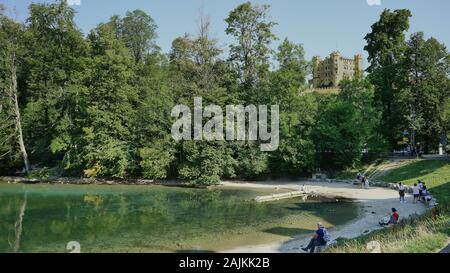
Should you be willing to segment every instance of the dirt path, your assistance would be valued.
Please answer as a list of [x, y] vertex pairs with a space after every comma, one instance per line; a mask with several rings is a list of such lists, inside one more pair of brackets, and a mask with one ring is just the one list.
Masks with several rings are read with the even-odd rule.
[[448, 240], [448, 245], [440, 251], [438, 252], [441, 253], [450, 253], [450, 237]]
[[387, 174], [391, 171], [398, 168], [406, 165], [417, 159], [414, 159], [392, 158], [394, 159], [390, 159], [387, 163], [384, 163], [376, 167], [375, 171], [369, 176], [369, 180], [371, 181], [375, 181], [379, 178]]
[[[298, 182], [275, 182], [253, 183], [238, 183], [224, 182], [222, 186], [248, 187], [285, 188], [295, 190], [304, 190], [308, 193], [315, 193], [326, 196], [333, 197], [351, 198], [360, 204], [361, 208], [359, 217], [347, 224], [329, 229], [331, 236], [335, 239], [340, 237], [345, 238], [353, 238], [380, 228], [378, 221], [389, 212], [391, 208], [395, 207], [400, 213], [401, 218], [406, 218], [416, 214], [424, 213], [427, 210], [423, 204], [412, 204], [412, 196], [407, 196], [407, 204], [400, 204], [398, 200], [398, 193], [393, 190], [385, 188], [378, 188], [362, 189], [351, 184], [341, 183], [328, 183], [302, 182]], [[301, 247], [306, 246], [310, 239], [310, 235], [300, 235], [295, 237], [290, 240], [271, 243], [261, 245], [245, 246], [224, 251], [230, 253], [293, 253], [302, 252]]]

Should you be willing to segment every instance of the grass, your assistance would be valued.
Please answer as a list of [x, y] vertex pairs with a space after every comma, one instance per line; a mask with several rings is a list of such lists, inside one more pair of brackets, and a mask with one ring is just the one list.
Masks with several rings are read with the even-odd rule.
[[430, 191], [439, 200], [441, 216], [435, 220], [431, 219], [431, 212], [418, 217], [404, 221], [398, 225], [373, 232], [367, 235], [361, 236], [354, 239], [345, 239], [339, 240], [335, 246], [329, 248], [327, 251], [331, 253], [366, 253], [372, 251], [366, 247], [368, 243], [374, 241], [378, 242], [381, 248], [381, 252], [388, 253], [427, 253], [434, 252], [446, 246], [450, 233], [450, 227], [449, 223], [450, 219], [450, 162], [442, 161], [431, 161], [417, 160], [397, 168], [378, 178], [382, 181], [393, 183], [397, 183], [401, 182], [408, 185], [412, 185], [420, 179], [425, 182]]
[[346, 179], [344, 180], [351, 179], [355, 179], [358, 173], [364, 173], [369, 176], [376, 170], [378, 166], [385, 162], [384, 160], [377, 160], [375, 161], [366, 163], [362, 163], [357, 166], [358, 167], [349, 168], [335, 175], [334, 178], [339, 179]]
[[417, 160], [394, 170], [379, 178], [381, 181], [393, 183], [397, 183], [401, 182], [406, 185], [412, 185], [418, 181], [416, 180], [421, 180], [426, 183], [427, 187], [436, 198], [443, 204], [450, 204], [450, 161], [435, 161]]
[[371, 251], [367, 246], [370, 242], [375, 241], [379, 243], [381, 248], [381, 252], [386, 253], [425, 253], [434, 252], [439, 249], [443, 248], [446, 244], [449, 233], [448, 224], [448, 217], [442, 217], [435, 221], [431, 220], [428, 214], [413, 220], [406, 221], [399, 225], [370, 233], [369, 235], [361, 236], [355, 239], [351, 239], [339, 240], [336, 246], [330, 247], [327, 251], [331, 253], [366, 253]]

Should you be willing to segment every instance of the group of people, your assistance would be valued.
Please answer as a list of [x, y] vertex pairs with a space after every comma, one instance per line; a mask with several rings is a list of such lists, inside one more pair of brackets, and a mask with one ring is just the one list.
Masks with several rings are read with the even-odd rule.
[[428, 205], [429, 205], [433, 198], [427, 188], [425, 184], [425, 183], [420, 180], [419, 179], [418, 183], [415, 183], [413, 189], [413, 193], [414, 201], [412, 202], [416, 203], [419, 201], [423, 202]]
[[[429, 206], [432, 210], [433, 219], [439, 215], [437, 208], [437, 203], [433, 202], [433, 198], [427, 188], [424, 182], [420, 180], [414, 184], [413, 191], [414, 203], [423, 202]], [[329, 241], [331, 241], [331, 238], [326, 229], [321, 223], [317, 223], [317, 228], [312, 239], [306, 247], [302, 248], [303, 251], [310, 251], [311, 253], [315, 252], [317, 247], [326, 246]], [[398, 224], [400, 216], [399, 212], [396, 208], [392, 208], [391, 213], [381, 219], [379, 223], [382, 226], [386, 226]], [[361, 188], [368, 188], [369, 185], [368, 177], [358, 172], [357, 179], [361, 184]], [[401, 183], [399, 183], [398, 188], [400, 198], [400, 203], [406, 203], [405, 197], [406, 191], [405, 186]]]
[[[432, 209], [433, 218], [438, 214], [437, 207], [437, 203], [432, 200], [434, 200], [427, 188], [424, 182], [418, 179], [418, 183], [415, 183], [413, 189], [413, 195], [414, 199], [413, 203], [422, 202]], [[398, 224], [399, 215], [398, 211], [394, 208], [392, 208], [392, 214], [382, 218], [379, 224], [382, 226], [393, 224]], [[401, 183], [399, 183], [398, 187], [400, 204], [406, 203], [405, 197], [406, 191], [405, 186]]]
[[369, 181], [367, 176], [363, 174], [359, 173], [357, 175], [357, 179], [360, 183], [361, 184], [361, 188], [367, 188], [365, 189], [369, 188]]

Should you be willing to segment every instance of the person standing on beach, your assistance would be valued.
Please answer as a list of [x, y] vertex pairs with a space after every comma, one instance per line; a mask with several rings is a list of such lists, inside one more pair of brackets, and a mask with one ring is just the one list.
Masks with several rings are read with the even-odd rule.
[[366, 175], [364, 178], [364, 186], [367, 190], [369, 187], [369, 180]]
[[366, 176], [364, 175], [362, 175], [360, 179], [361, 186], [362, 190], [364, 188]]
[[413, 203], [417, 203], [418, 199], [419, 201], [420, 195], [419, 188], [417, 184], [414, 184], [413, 191], [413, 195], [414, 199]]
[[400, 203], [406, 203], [405, 198], [405, 189], [404, 185], [400, 182], [398, 187], [400, 199]]
[[419, 196], [422, 196], [423, 186], [424, 188], [424, 184], [420, 179], [418, 182], [419, 194]]

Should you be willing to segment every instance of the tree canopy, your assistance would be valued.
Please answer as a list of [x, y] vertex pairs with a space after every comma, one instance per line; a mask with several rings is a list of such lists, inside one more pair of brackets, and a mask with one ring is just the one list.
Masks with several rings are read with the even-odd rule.
[[[339, 94], [325, 94], [310, 92], [308, 82], [311, 77], [311, 64], [306, 58], [303, 46], [286, 38], [279, 42], [273, 32], [274, 22], [269, 18], [270, 7], [246, 2], [237, 6], [227, 15], [225, 33], [232, 38], [228, 51], [220, 47], [220, 42], [211, 34], [209, 17], [200, 15], [198, 32], [175, 37], [170, 52], [164, 53], [157, 45], [157, 24], [150, 15], [141, 10], [128, 11], [124, 16], [114, 15], [106, 22], [99, 24], [85, 36], [74, 21], [75, 11], [64, 0], [48, 4], [30, 4], [28, 18], [25, 23], [16, 22], [5, 15], [4, 6], [0, 6], [0, 174], [15, 174], [28, 168], [33, 169], [50, 168], [55, 175], [94, 177], [165, 179], [180, 179], [199, 184], [212, 184], [228, 178], [257, 179], [265, 176], [310, 174], [318, 169], [337, 170], [357, 165], [366, 157], [381, 156], [400, 146], [398, 141], [407, 136], [416, 143], [421, 143], [428, 150], [436, 149], [439, 141], [450, 129], [450, 106], [449, 55], [445, 45], [421, 32], [406, 37], [412, 15], [409, 10], [384, 10], [366, 37], [369, 66], [366, 73], [341, 81]], [[225, 109], [227, 105], [278, 105], [280, 110], [280, 146], [275, 152], [260, 151], [261, 141], [175, 141], [170, 132], [175, 119], [171, 114], [173, 106], [183, 104], [193, 107], [194, 97], [201, 97], [204, 104], [215, 105]]]

